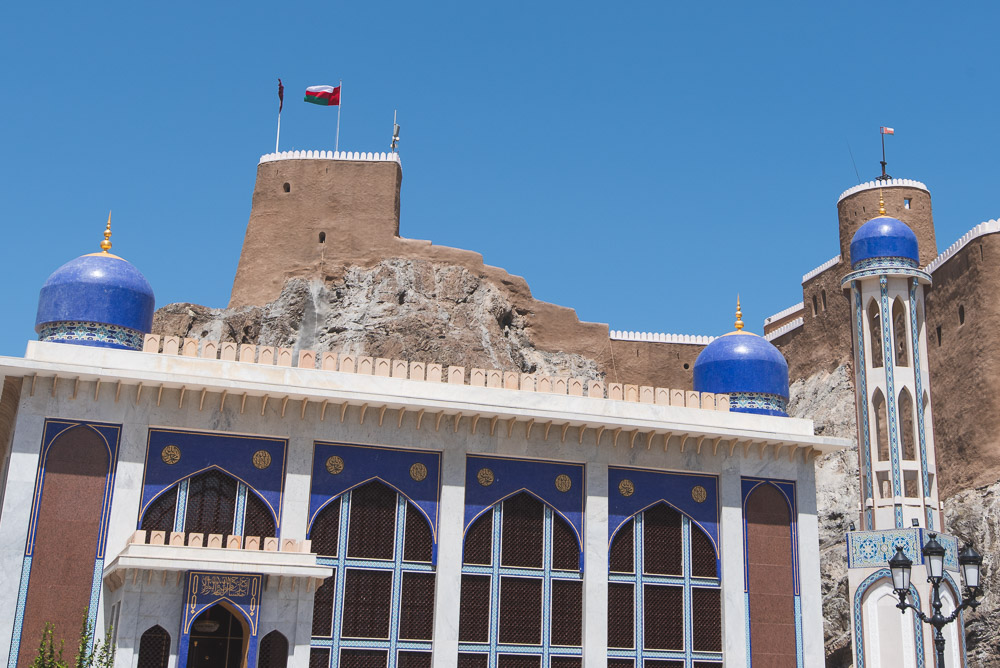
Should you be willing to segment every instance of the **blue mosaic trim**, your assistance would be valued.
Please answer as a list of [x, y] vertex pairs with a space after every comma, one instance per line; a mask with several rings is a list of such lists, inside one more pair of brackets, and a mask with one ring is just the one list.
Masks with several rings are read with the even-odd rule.
[[[888, 559], [894, 556], [897, 547], [902, 547], [906, 556], [916, 565], [924, 564], [922, 552], [923, 545], [928, 542], [931, 531], [919, 528], [904, 528], [872, 531], [856, 531], [847, 533], [847, 546], [848, 568], [877, 568], [885, 566]], [[958, 539], [953, 536], [934, 532], [937, 540], [945, 550], [944, 565], [947, 570], [959, 571], [958, 557]]]
[[864, 320], [865, 316], [862, 301], [860, 285], [856, 281], [851, 284], [855, 297], [856, 338], [855, 349], [857, 357], [856, 372], [856, 377], [860, 390], [858, 403], [861, 414], [861, 433], [859, 441], [859, 451], [865, 487], [865, 498], [861, 499], [864, 512], [864, 528], [873, 529], [873, 510], [868, 507], [867, 500], [871, 499], [874, 504], [872, 469], [871, 441], [868, 408], [869, 400], [866, 383], [867, 369], [865, 355], [864, 337], [865, 331]]
[[795, 619], [797, 620], [795, 631], [796, 647], [796, 656], [797, 668], [804, 668], [804, 658], [803, 637], [802, 624], [798, 622], [802, 618], [801, 599], [801, 595], [794, 595], [794, 609]]
[[189, 478], [186, 478], [178, 484], [177, 491], [177, 500], [175, 508], [174, 529], [175, 532], [184, 532], [184, 527], [186, 520], [186, 508], [188, 500]]
[[897, 399], [894, 387], [894, 377], [895, 357], [892, 344], [892, 324], [890, 320], [890, 313], [887, 276], [881, 276], [880, 281], [881, 325], [883, 352], [883, 365], [885, 370], [887, 393], [886, 399], [888, 420], [887, 426], [892, 468], [895, 524], [896, 528], [903, 528], [903, 519], [902, 506], [895, 502], [895, 498], [902, 495], [902, 488], [900, 478], [900, 465], [898, 447], [898, 422]]
[[[956, 628], [961, 630], [956, 635], [961, 648], [962, 666], [967, 666], [968, 662], [964, 629], [964, 611], [960, 611], [956, 620]], [[951, 588], [953, 596], [955, 596], [956, 602], [960, 602], [962, 599], [960, 595], [961, 590], [958, 586], [956, 582], [949, 573], [945, 572], [944, 578]]]
[[[497, 668], [497, 658], [499, 654], [512, 654], [541, 656], [543, 666], [548, 666], [551, 656], [582, 656], [582, 647], [555, 646], [551, 644], [551, 593], [553, 580], [582, 580], [582, 571], [559, 571], [552, 568], [553, 556], [552, 536], [556, 513], [548, 504], [543, 504], [543, 561], [540, 569], [501, 566], [501, 552], [503, 513], [503, 503], [494, 504], [488, 512], [492, 512], [492, 541], [491, 564], [487, 566], [462, 566], [462, 574], [490, 575], [490, 613], [487, 642], [461, 642], [458, 651], [488, 654], [488, 668]], [[531, 577], [542, 580], [542, 632], [540, 645], [500, 644], [499, 637], [500, 580], [504, 576]]]
[[[921, 338], [917, 320], [917, 292], [919, 284], [918, 280], [912, 280], [910, 287], [909, 295], [911, 330], [911, 342], [914, 364], [914, 374], [916, 395], [915, 400], [916, 404], [923, 495], [925, 499], [931, 496], [931, 491], [929, 477], [929, 465], [927, 453], [921, 369], [921, 351], [920, 346]], [[934, 529], [934, 510], [924, 502], [926, 525], [928, 529]]]
[[[864, 645], [864, 628], [862, 612], [862, 601], [865, 593], [873, 584], [883, 579], [891, 579], [891, 571], [887, 568], [883, 568], [867, 577], [858, 588], [855, 594], [853, 605], [853, 610], [855, 645], [855, 668], [866, 668]], [[917, 668], [924, 668], [924, 648], [922, 623], [915, 615], [911, 615], [913, 620]], [[915, 587], [911, 583], [910, 592], [914, 605], [921, 607], [920, 597]]]
[[22, 564], [22, 568], [14, 621], [12, 639], [8, 661], [8, 668], [16, 668], [24, 616], [32, 560], [32, 556], [25, 556]]
[[[102, 591], [104, 559], [99, 557], [95, 562], [94, 570], [92, 578], [92, 584], [87, 617], [91, 628], [96, 630], [98, 607], [100, 596]], [[92, 651], [94, 642], [98, 639], [99, 635], [96, 631], [91, 639], [91, 644], [87, 652]]]
[[749, 611], [750, 607], [749, 592], [745, 590], [744, 599], [744, 607], [745, 613], [744, 618], [745, 622], [744, 626], [745, 640], [745, 649], [746, 653], [745, 658], [745, 663], [748, 668], [752, 665], [752, 646], [750, 622], [750, 616]]
[[242, 536], [244, 531], [245, 523], [245, 516], [247, 496], [247, 486], [240, 481], [237, 485], [237, 490], [234, 517], [234, 535]]
[[[404, 495], [397, 492], [393, 560], [356, 559], [347, 557], [351, 499], [352, 494], [349, 490], [341, 495], [337, 557], [319, 557], [316, 562], [334, 568], [335, 589], [332, 628], [330, 637], [312, 636], [310, 642], [310, 647], [330, 649], [330, 666], [339, 665], [341, 649], [376, 649], [388, 651], [387, 668], [397, 668], [398, 651], [432, 651], [432, 641], [400, 640], [402, 576], [406, 572], [436, 572], [431, 563], [404, 561], [405, 519], [408, 503]], [[345, 638], [341, 637], [347, 569], [359, 569], [392, 571], [390, 620], [389, 639], [367, 639]]]
[[732, 392], [730, 396], [730, 410], [736, 412], [757, 412], [787, 416], [787, 399], [775, 394], [743, 392]]
[[[644, 513], [640, 512], [633, 517], [633, 574], [609, 573], [608, 581], [633, 584], [634, 606], [634, 649], [608, 649], [608, 658], [633, 658], [636, 666], [643, 666], [646, 660], [683, 660], [688, 667], [692, 661], [722, 661], [723, 652], [694, 652], [693, 647], [693, 588], [721, 588], [720, 578], [694, 578], [692, 574], [691, 545], [692, 520], [682, 513], [682, 573], [678, 576], [653, 575], [645, 573], [643, 543]], [[655, 650], [646, 648], [644, 640], [644, 588], [648, 584], [682, 587], [683, 615], [682, 625], [684, 648], [676, 650]]]
[[43, 324], [39, 330], [39, 340], [52, 342], [85, 343], [125, 348], [133, 350], [141, 350], [143, 345], [144, 333], [140, 331], [112, 324], [86, 322], [80, 321], [64, 321]]
[[888, 256], [886, 257], [874, 257], [865, 259], [855, 263], [852, 266], [852, 271], [857, 271], [875, 268], [910, 268], [919, 269], [918, 263], [914, 259], [903, 257], [894, 257]]
[[869, 277], [876, 276], [883, 277], [888, 275], [899, 276], [907, 276], [915, 278], [928, 284], [932, 283], [930, 275], [918, 269], [899, 267], [892, 268], [884, 267], [855, 271], [853, 271], [843, 278], [841, 283], [842, 287], [853, 281]]

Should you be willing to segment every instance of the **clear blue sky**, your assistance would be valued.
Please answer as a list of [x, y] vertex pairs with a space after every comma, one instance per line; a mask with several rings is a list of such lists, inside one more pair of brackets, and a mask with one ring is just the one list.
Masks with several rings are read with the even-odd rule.
[[0, 12], [0, 117], [5, 149], [0, 169], [4, 242], [0, 247], [5, 326], [0, 332], [0, 354], [20, 355], [33, 332], [37, 293], [48, 274], [69, 258], [97, 250], [108, 209], [114, 209], [114, 250], [140, 267], [155, 289], [158, 306], [179, 300], [224, 307], [228, 298], [248, 217], [257, 161], [274, 146], [277, 76], [286, 83], [282, 149], [333, 149], [336, 111], [302, 103], [305, 86], [345, 80], [341, 149], [386, 150], [395, 108], [402, 124], [402, 235], [481, 252], [488, 262], [525, 277], [540, 299], [576, 308], [581, 318], [625, 329], [716, 335], [731, 329], [736, 291], [742, 292], [745, 316], [758, 333], [763, 317], [801, 300], [801, 275], [838, 253], [835, 202], [841, 191], [857, 183], [848, 143], [864, 181], [879, 174], [879, 125], [897, 128], [888, 145], [890, 174], [925, 181], [931, 188], [940, 251], [980, 221], [1000, 216], [1000, 101], [995, 4], [946, 7], [946, 3], [790, 3], [762, 8], [753, 3], [204, 3], [7, 3]]

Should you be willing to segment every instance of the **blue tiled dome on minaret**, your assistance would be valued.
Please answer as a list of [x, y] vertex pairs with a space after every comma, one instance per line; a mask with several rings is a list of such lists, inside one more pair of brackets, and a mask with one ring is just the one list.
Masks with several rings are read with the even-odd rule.
[[768, 415], [787, 416], [787, 406], [789, 387], [787, 362], [777, 348], [763, 338], [751, 333], [742, 331], [742, 315], [738, 300], [736, 331], [717, 338], [707, 345], [697, 358], [693, 371], [694, 391], [730, 395], [731, 411]]
[[907, 224], [900, 220], [886, 215], [884, 204], [880, 194], [880, 207], [879, 216], [868, 221], [857, 230], [850, 244], [850, 257], [852, 270], [859, 270], [877, 266], [897, 266], [918, 268], [919, 258], [917, 237]]
[[151, 286], [138, 269], [122, 258], [110, 253], [110, 215], [101, 252], [84, 255], [68, 262], [51, 274], [41, 289], [35, 327], [39, 340], [109, 348], [142, 350], [143, 335], [151, 331], [155, 300]]

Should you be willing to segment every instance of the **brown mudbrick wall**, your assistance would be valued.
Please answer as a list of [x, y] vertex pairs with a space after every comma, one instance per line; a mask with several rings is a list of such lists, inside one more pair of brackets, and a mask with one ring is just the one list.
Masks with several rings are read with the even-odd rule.
[[[913, 230], [917, 237], [920, 256], [920, 265], [924, 266], [937, 257], [938, 253], [933, 223], [930, 193], [921, 189], [906, 187], [887, 187], [882, 190], [887, 214], [904, 222]], [[849, 245], [854, 234], [864, 223], [878, 215], [880, 190], [876, 188], [859, 192], [847, 197], [838, 204], [838, 211], [841, 253], [843, 261], [849, 263]], [[910, 208], [905, 208], [905, 198], [910, 198]]]
[[773, 668], [794, 666], [796, 658], [793, 575], [791, 545], [790, 511], [784, 496], [772, 485], [764, 484], [757, 487], [746, 500], [747, 549], [749, 600], [751, 619], [751, 645], [752, 661], [755, 668]]
[[38, 510], [32, 563], [23, 624], [18, 667], [27, 668], [31, 665], [45, 624], [50, 621], [55, 627], [55, 637], [65, 639], [67, 652], [72, 652], [89, 602], [110, 455], [101, 437], [93, 429], [78, 425], [61, 434], [51, 446], [45, 459], [44, 486]]

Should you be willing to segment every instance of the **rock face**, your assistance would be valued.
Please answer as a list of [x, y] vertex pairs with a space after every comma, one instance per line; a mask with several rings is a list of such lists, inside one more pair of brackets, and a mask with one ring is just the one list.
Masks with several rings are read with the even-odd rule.
[[352, 268], [340, 279], [327, 283], [317, 279], [291, 279], [286, 281], [278, 299], [262, 307], [248, 306], [230, 309], [213, 309], [190, 304], [170, 304], [155, 312], [154, 329], [157, 333], [322, 351], [348, 352], [379, 357], [419, 360], [454, 365], [599, 379], [604, 378], [595, 361], [578, 354], [543, 351], [535, 347], [523, 310], [518, 308], [504, 290], [459, 266], [442, 266], [419, 260], [384, 260], [371, 269]]

